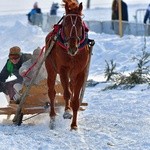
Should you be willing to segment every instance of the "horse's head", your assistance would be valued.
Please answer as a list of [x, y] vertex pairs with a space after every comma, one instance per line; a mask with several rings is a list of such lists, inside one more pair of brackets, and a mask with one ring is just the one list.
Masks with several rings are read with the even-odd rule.
[[80, 4], [76, 3], [76, 0], [75, 1], [74, 3], [66, 3], [65, 5], [66, 15], [64, 17], [62, 25], [64, 37], [65, 45], [66, 45], [68, 50], [68, 55], [69, 53], [72, 57], [73, 56], [77, 54], [79, 45], [83, 35], [82, 36], [83, 32], [82, 33], [83, 29], [83, 24], [81, 16], [83, 7], [81, 2]]

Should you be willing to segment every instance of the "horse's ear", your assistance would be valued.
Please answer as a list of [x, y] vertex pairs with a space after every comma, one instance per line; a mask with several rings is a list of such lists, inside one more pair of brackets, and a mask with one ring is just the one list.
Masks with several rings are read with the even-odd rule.
[[79, 5], [79, 12], [81, 12], [83, 8], [82, 1]]

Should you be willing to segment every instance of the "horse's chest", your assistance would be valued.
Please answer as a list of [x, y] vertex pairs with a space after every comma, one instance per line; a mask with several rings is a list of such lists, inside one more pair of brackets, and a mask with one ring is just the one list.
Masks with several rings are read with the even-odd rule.
[[58, 70], [61, 70], [61, 68], [67, 68], [65, 69], [71, 71], [75, 72], [79, 72], [85, 68], [87, 64], [89, 58], [89, 54], [88, 51], [84, 50], [78, 53], [74, 56], [70, 56], [67, 52], [66, 50], [56, 50], [58, 51], [54, 54], [56, 55], [51, 58], [55, 59], [55, 61], [57, 65]]

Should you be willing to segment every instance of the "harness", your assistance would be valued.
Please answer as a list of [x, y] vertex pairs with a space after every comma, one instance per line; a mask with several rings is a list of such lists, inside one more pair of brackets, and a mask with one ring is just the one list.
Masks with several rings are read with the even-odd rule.
[[[62, 47], [62, 48], [66, 50], [68, 49], [65, 43], [66, 43], [65, 37], [63, 31], [62, 24], [56, 24], [53, 26], [53, 30], [47, 35], [47, 39], [50, 39], [51, 37], [56, 35], [57, 33], [57, 41], [56, 41], [58, 45]], [[80, 41], [80, 43], [78, 49], [81, 50], [85, 47], [84, 46], [88, 44], [88, 32], [89, 30], [83, 21], [82, 35], [83, 35]]]
[[[62, 48], [67, 50], [67, 47], [65, 43], [66, 43], [66, 41], [62, 30], [64, 29], [60, 28], [59, 27], [58, 33], [57, 44], [62, 47]], [[80, 39], [80, 43], [78, 49], [81, 50], [85, 47], [84, 46], [88, 43], [88, 35], [86, 31], [85, 33], [85, 26], [83, 26], [82, 32], [82, 36], [83, 34], [81, 41]]]

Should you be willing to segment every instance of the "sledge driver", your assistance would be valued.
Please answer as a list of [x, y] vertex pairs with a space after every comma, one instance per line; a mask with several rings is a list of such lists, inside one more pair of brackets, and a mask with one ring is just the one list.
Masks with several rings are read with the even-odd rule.
[[[19, 70], [23, 63], [29, 59], [31, 58], [31, 54], [23, 53], [21, 51], [20, 47], [16, 46], [12, 47], [11, 46], [9, 53], [8, 58], [5, 65], [4, 66], [0, 73], [0, 92], [2, 92], [7, 95], [9, 96], [10, 101], [13, 101], [13, 97], [15, 93], [14, 88], [13, 89], [14, 84], [18, 83], [22, 84], [23, 80], [23, 77], [19, 74]], [[7, 81], [8, 78], [12, 76], [13, 75], [17, 78], [11, 81]]]

